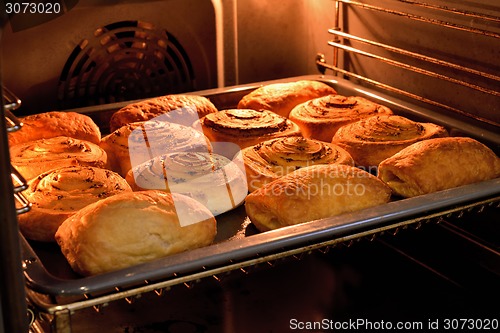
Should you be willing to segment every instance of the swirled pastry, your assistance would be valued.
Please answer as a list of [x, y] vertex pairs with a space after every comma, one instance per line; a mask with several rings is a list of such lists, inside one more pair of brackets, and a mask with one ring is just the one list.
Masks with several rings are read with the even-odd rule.
[[207, 152], [211, 151], [211, 146], [207, 138], [200, 132], [193, 128], [173, 123], [154, 120], [131, 123], [124, 126], [103, 138], [100, 145], [108, 154], [109, 167], [124, 177], [131, 168], [155, 157], [170, 152], [190, 151], [199, 152]]
[[243, 109], [266, 110], [272, 111], [286, 118], [291, 110], [297, 105], [311, 99], [332, 94], [336, 94], [335, 90], [327, 84], [318, 81], [310, 80], [299, 80], [299, 81], [280, 83], [275, 83], [262, 86], [243, 97], [238, 104], [238, 108]]
[[113, 132], [121, 127], [130, 123], [149, 120], [160, 116], [159, 120], [171, 122], [187, 126], [189, 126], [200, 118], [210, 113], [217, 112], [217, 109], [208, 98], [196, 95], [191, 95], [178, 94], [174, 95], [168, 95], [150, 99], [130, 104], [122, 108], [113, 114], [110, 121], [110, 131]]
[[363, 119], [354, 123], [349, 124], [339, 128], [331, 141], [348, 151], [355, 161], [356, 165], [366, 167], [377, 166], [383, 160], [393, 155], [402, 149], [416, 142], [437, 137], [444, 137], [448, 135], [446, 129], [436, 124], [415, 122], [404, 117], [393, 115], [382, 115]]
[[128, 173], [126, 179], [134, 190], [147, 190], [151, 189], [187, 195], [203, 204], [215, 215], [231, 210], [242, 203], [248, 192], [246, 181], [242, 167], [238, 162], [230, 160], [224, 156], [212, 153], [190, 152], [178, 152], [158, 156], [131, 169]]
[[202, 118], [200, 121], [203, 131], [210, 141], [215, 142], [231, 142], [238, 145], [241, 148], [249, 147], [258, 143], [264, 141], [279, 137], [294, 136], [301, 136], [299, 127], [291, 121], [270, 111], [265, 110], [261, 111], [246, 109], [229, 109], [210, 114]]
[[150, 190], [150, 191], [121, 193], [86, 206], [71, 217], [64, 221], [57, 231], [55, 237], [66, 259], [75, 272], [85, 276], [100, 274], [147, 262], [180, 252], [209, 245], [214, 241], [217, 231], [216, 220], [208, 209], [195, 200], [183, 195]]
[[31, 180], [27, 190], [23, 193], [32, 205], [29, 214], [19, 215], [18, 219], [21, 232], [26, 238], [38, 241], [51, 242], [55, 241], [54, 236], [58, 228], [64, 220], [75, 214], [78, 210], [92, 203], [121, 192], [132, 191], [128, 183], [119, 175], [109, 170], [85, 166], [67, 166], [46, 172]]
[[251, 147], [246, 148], [242, 151], [243, 159], [245, 164], [246, 174], [249, 191], [252, 192], [268, 183], [300, 168], [318, 164], [330, 164], [334, 163], [350, 165], [354, 165], [354, 161], [347, 151], [333, 144], [316, 140], [299, 137], [284, 137], [263, 142]]
[[78, 165], [105, 168], [107, 161], [107, 153], [97, 145], [87, 141], [61, 136], [52, 138], [36, 140], [16, 145], [10, 148], [11, 160], [13, 166], [28, 180], [34, 178], [47, 171], [65, 166], [73, 166]]
[[415, 143], [404, 149], [380, 163], [378, 170], [378, 177], [389, 185], [395, 194], [405, 197], [412, 197], [469, 184], [500, 177], [500, 160], [491, 149], [474, 139], [465, 137], [448, 137], [431, 139]]
[[304, 137], [311, 138], [327, 142], [331, 142], [335, 133], [340, 127], [367, 117], [384, 114], [392, 114], [392, 111], [388, 108], [370, 101], [362, 97], [354, 96], [330, 95], [308, 101], [297, 106], [290, 112], [289, 119], [298, 124]]
[[391, 189], [376, 177], [365, 171], [351, 166], [336, 164], [325, 164], [302, 168], [278, 179], [249, 194], [245, 201], [246, 212], [254, 225], [261, 231], [265, 231], [310, 221], [334, 216], [367, 208], [385, 203], [390, 200]]
[[101, 133], [99, 128], [89, 116], [73, 112], [66, 112], [52, 111], [23, 117], [21, 120], [23, 124], [22, 130], [14, 132], [9, 134], [9, 145], [11, 146], [31, 141], [42, 139], [46, 139], [59, 136], [65, 136], [87, 141], [98, 144], [101, 138]]

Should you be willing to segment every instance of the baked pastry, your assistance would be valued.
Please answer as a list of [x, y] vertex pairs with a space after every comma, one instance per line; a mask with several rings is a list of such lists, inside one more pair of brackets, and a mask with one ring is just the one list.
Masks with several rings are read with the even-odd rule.
[[265, 231], [351, 212], [386, 203], [390, 200], [391, 189], [378, 178], [363, 170], [351, 166], [336, 164], [326, 164], [302, 168], [278, 179], [249, 194], [246, 199], [245, 204], [246, 211], [252, 223], [261, 231]]
[[471, 138], [463, 137], [448, 137], [431, 139], [415, 143], [381, 162], [378, 169], [378, 177], [388, 184], [395, 194], [404, 197], [412, 197], [500, 177], [500, 160], [493, 151], [483, 144]]
[[108, 154], [108, 161], [109, 168], [117, 172], [124, 178], [130, 169], [154, 157], [170, 152], [188, 151], [203, 152], [211, 152], [211, 147], [209, 141], [203, 134], [193, 128], [173, 123], [154, 120], [131, 123], [124, 126], [103, 138], [100, 145]]
[[335, 89], [325, 83], [312, 80], [298, 80], [300, 81], [268, 84], [260, 87], [246, 95], [239, 101], [238, 108], [244, 109], [265, 110], [272, 111], [286, 118], [290, 112], [295, 106], [308, 100], [336, 93]]
[[344, 126], [338, 129], [333, 138], [332, 142], [338, 145], [348, 151], [355, 161], [356, 165], [368, 168], [374, 166], [376, 167], [381, 161], [393, 155], [402, 149], [418, 141], [439, 137], [444, 137], [448, 135], [446, 129], [436, 124], [415, 122], [407, 118], [395, 115], [381, 115], [363, 119]]
[[318, 164], [329, 164], [334, 163], [350, 165], [354, 165], [354, 161], [347, 151], [333, 144], [316, 140], [299, 137], [286, 137], [266, 141], [242, 150], [243, 160], [245, 164], [246, 174], [249, 191], [252, 192], [268, 183], [300, 168]]
[[101, 138], [101, 133], [99, 128], [89, 116], [74, 112], [68, 112], [52, 111], [23, 117], [21, 120], [23, 124], [22, 130], [17, 131], [9, 134], [9, 145], [11, 146], [31, 141], [42, 139], [46, 139], [59, 136], [65, 136], [87, 141], [98, 144]]
[[260, 142], [279, 137], [296, 136], [301, 136], [299, 127], [291, 121], [270, 111], [265, 110], [261, 111], [246, 109], [230, 109], [210, 114], [200, 119], [200, 121], [203, 131], [211, 142], [231, 142], [237, 145], [242, 149], [259, 143]]
[[66, 166], [73, 166], [77, 165], [104, 168], [107, 162], [107, 153], [97, 145], [93, 143], [86, 141], [63, 136], [53, 138], [36, 140], [16, 145], [10, 148], [11, 160], [12, 165], [21, 173], [25, 179], [29, 180], [49, 170]]
[[126, 179], [134, 190], [161, 190], [173, 193], [179, 193], [190, 196], [206, 206], [215, 216], [234, 208], [242, 203], [248, 192], [244, 173], [237, 161], [232, 161], [221, 155], [212, 153], [190, 152], [178, 152], [158, 156], [131, 169], [127, 174]]
[[63, 254], [74, 271], [85, 276], [95, 275], [129, 267], [188, 250], [209, 245], [213, 242], [216, 235], [217, 228], [215, 219], [208, 209], [193, 199], [186, 196], [158, 191], [144, 191], [142, 192], [124, 192], [86, 206], [74, 215], [63, 222], [56, 233], [55, 238], [60, 247]]
[[168, 95], [150, 99], [130, 104], [122, 108], [113, 114], [110, 120], [110, 131], [113, 132], [121, 127], [130, 123], [149, 120], [161, 116], [158, 120], [167, 121], [184, 125], [189, 126], [200, 118], [210, 113], [217, 112], [217, 109], [208, 98], [202, 96], [194, 95], [174, 94], [176, 95]]
[[55, 241], [54, 236], [58, 228], [64, 220], [73, 215], [82, 208], [92, 203], [121, 192], [132, 191], [128, 183], [119, 175], [109, 170], [86, 166], [67, 166], [46, 172], [31, 180], [28, 187], [23, 193], [26, 198], [32, 205], [29, 214], [20, 214], [18, 220], [21, 231], [26, 238], [38, 241], [51, 242]]
[[327, 142], [331, 142], [335, 133], [340, 127], [367, 117], [385, 114], [392, 114], [392, 111], [388, 108], [370, 101], [362, 97], [354, 96], [330, 95], [308, 101], [297, 106], [290, 112], [289, 119], [298, 124], [304, 137], [311, 138]]

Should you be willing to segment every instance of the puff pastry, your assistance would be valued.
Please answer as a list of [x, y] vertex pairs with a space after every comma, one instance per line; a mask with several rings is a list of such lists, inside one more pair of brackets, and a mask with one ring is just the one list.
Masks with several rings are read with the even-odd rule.
[[23, 124], [22, 130], [14, 132], [9, 134], [9, 145], [11, 146], [31, 141], [42, 139], [46, 139], [59, 136], [65, 136], [87, 141], [98, 144], [101, 138], [101, 133], [99, 128], [89, 116], [74, 112], [68, 112], [52, 111], [23, 117], [21, 120]]
[[347, 151], [333, 144], [316, 140], [299, 137], [286, 137], [266, 141], [242, 150], [243, 159], [245, 164], [246, 174], [249, 191], [252, 192], [268, 183], [300, 168], [318, 164], [329, 164], [334, 163], [350, 165], [354, 165], [354, 161]]
[[248, 191], [242, 164], [237, 161], [232, 161], [221, 155], [211, 153], [189, 152], [180, 152], [161, 155], [131, 169], [128, 173], [126, 179], [134, 190], [145, 190], [152, 189], [175, 193], [179, 193], [190, 196], [206, 206], [214, 215], [218, 215], [234, 208], [242, 203]]
[[85, 276], [95, 275], [129, 267], [188, 250], [209, 245], [213, 242], [217, 231], [216, 220], [208, 209], [195, 200], [186, 196], [158, 191], [144, 191], [142, 192], [129, 192], [118, 194], [87, 206], [63, 222], [57, 231], [55, 237], [63, 254], [74, 271]]
[[158, 120], [167, 121], [187, 126], [189, 126], [198, 119], [210, 113], [219, 111], [208, 98], [196, 95], [174, 94], [150, 99], [130, 104], [122, 108], [113, 114], [110, 120], [110, 133], [127, 124], [135, 122], [150, 120], [160, 116]]
[[211, 146], [208, 140], [201, 132], [189, 127], [173, 123], [154, 120], [131, 123], [124, 126], [103, 138], [100, 145], [108, 153], [108, 167], [118, 173], [125, 178], [131, 168], [155, 157], [170, 152], [188, 151], [207, 152], [211, 152]]
[[448, 137], [431, 139], [415, 143], [383, 161], [379, 165], [378, 176], [391, 187], [395, 194], [405, 197], [412, 197], [495, 178], [500, 177], [500, 160], [491, 149], [474, 139], [465, 137]]
[[16, 145], [10, 148], [11, 160], [12, 165], [28, 180], [34, 178], [47, 171], [64, 166], [73, 166], [78, 165], [105, 168], [107, 161], [107, 153], [97, 145], [90, 142], [63, 136], [53, 138], [36, 140]]
[[351, 166], [336, 164], [326, 164], [302, 168], [278, 179], [249, 194], [246, 199], [245, 204], [246, 211], [253, 224], [261, 231], [265, 231], [355, 211], [382, 204], [390, 201], [391, 189], [379, 179], [367, 172]]
[[68, 166], [46, 172], [31, 180], [27, 189], [23, 193], [32, 205], [29, 214], [20, 214], [18, 220], [21, 231], [26, 238], [38, 241], [51, 242], [55, 241], [54, 236], [58, 228], [63, 221], [87, 205], [118, 193], [132, 191], [128, 183], [117, 174], [109, 170], [85, 166]]
[[298, 124], [304, 137], [311, 138], [327, 142], [331, 142], [335, 133], [340, 127], [367, 117], [384, 114], [392, 114], [392, 111], [386, 107], [370, 101], [362, 97], [356, 96], [331, 95], [314, 99], [296, 106], [290, 113], [289, 118], [293, 121]]
[[446, 129], [436, 124], [415, 122], [407, 118], [395, 115], [382, 115], [368, 118], [346, 125], [338, 129], [333, 138], [332, 142], [347, 150], [353, 158], [358, 166], [362, 166], [367, 168], [378, 165], [381, 161], [393, 155], [402, 149], [418, 141], [439, 137], [444, 137], [448, 135]]
[[200, 119], [200, 123], [205, 134], [211, 142], [230, 142], [238, 145], [241, 149], [247, 147], [252, 146], [260, 142], [279, 137], [294, 136], [301, 136], [299, 127], [291, 121], [270, 111], [259, 111], [248, 109], [229, 109], [210, 114]]
[[272, 111], [286, 118], [291, 110], [297, 105], [311, 99], [336, 93], [335, 89], [324, 83], [312, 80], [299, 80], [299, 81], [280, 83], [275, 83], [262, 86], [243, 97], [238, 104], [238, 108], [244, 109], [265, 110]]

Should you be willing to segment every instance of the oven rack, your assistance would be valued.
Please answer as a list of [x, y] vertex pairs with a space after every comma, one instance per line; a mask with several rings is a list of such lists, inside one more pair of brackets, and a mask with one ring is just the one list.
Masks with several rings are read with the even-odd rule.
[[204, 279], [212, 279], [221, 283], [227, 275], [236, 272], [245, 275], [260, 267], [268, 268], [276, 265], [285, 260], [300, 260], [306, 256], [314, 253], [325, 254], [338, 247], [351, 247], [361, 242], [372, 242], [385, 235], [396, 236], [400, 233], [409, 230], [419, 230], [427, 225], [434, 224], [449, 223], [461, 219], [470, 214], [481, 214], [493, 209], [500, 209], [500, 196], [497, 195], [480, 201], [454, 207], [441, 211], [403, 220], [398, 222], [332, 239], [328, 239], [298, 247], [284, 248], [276, 252], [259, 254], [252, 258], [239, 261], [232, 261], [224, 266], [205, 267], [200, 271], [184, 274], [173, 274], [171, 278], [160, 281], [153, 281], [145, 280], [142, 285], [124, 288], [118, 286], [107, 293], [93, 294], [83, 294], [82, 297], [74, 296], [63, 297], [43, 294], [27, 288], [30, 304], [30, 310], [35, 318], [42, 319], [36, 325], [50, 324], [56, 332], [71, 333], [70, 318], [75, 312], [91, 308], [97, 313], [102, 313], [111, 302], [124, 301], [128, 304], [132, 304], [139, 300], [144, 294], [153, 293], [160, 297], [166, 295], [172, 287], [183, 286], [189, 289], [194, 287]]
[[[416, 14], [409, 9], [394, 9], [351, 0], [335, 0], [334, 26], [327, 32], [334, 37], [327, 44], [333, 48], [333, 59], [329, 64], [324, 54], [318, 53], [315, 60], [318, 70], [323, 74], [328, 70], [368, 84], [402, 96], [481, 121], [494, 126], [500, 126], [498, 122], [466, 112], [456, 107], [411, 92], [373, 79], [349, 69], [346, 65], [340, 66], [340, 52], [344, 51], [343, 56], [356, 55], [372, 59], [402, 69], [465, 87], [495, 97], [500, 97], [500, 92], [497, 88], [500, 84], [500, 75], [474, 69], [457, 63], [443, 60], [420, 53], [382, 43], [345, 32], [346, 28], [342, 19], [348, 7], [397, 16], [408, 20], [417, 21], [447, 29], [458, 30], [470, 34], [479, 35], [494, 39], [497, 43], [500, 39], [500, 34], [492, 29], [483, 29], [456, 23], [451, 20], [444, 20], [431, 17], [435, 15], [447, 15], [451, 18], [461, 18], [465, 17], [487, 24], [498, 24], [500, 20], [499, 16], [417, 1], [407, 0], [393, 0], [395, 4], [410, 6], [414, 9], [425, 8], [427, 16]], [[442, 74], [435, 70], [427, 70], [428, 65], [437, 65], [439, 69], [451, 70], [454, 76]], [[350, 45], [353, 40], [363, 45], [377, 49], [377, 53], [365, 50], [360, 47], [354, 47]], [[397, 61], [397, 56], [402, 56], [419, 61], [418, 65], [413, 65], [408, 62]], [[477, 84], [478, 79], [486, 80], [488, 84]], [[467, 73], [467, 79], [461, 78]]]

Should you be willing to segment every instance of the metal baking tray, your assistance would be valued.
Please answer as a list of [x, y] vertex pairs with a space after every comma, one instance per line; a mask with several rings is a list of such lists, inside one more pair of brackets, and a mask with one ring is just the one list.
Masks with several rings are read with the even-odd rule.
[[[216, 217], [218, 224], [218, 234], [214, 244], [204, 248], [192, 250], [121, 270], [91, 277], [80, 277], [73, 272], [62, 255], [57, 245], [27, 241], [22, 236], [22, 253], [25, 265], [25, 274], [28, 288], [34, 292], [57, 297], [111, 294], [121, 292], [123, 297], [147, 291], [171, 285], [184, 283], [289, 256], [376, 234], [396, 228], [424, 222], [440, 216], [452, 214], [476, 207], [496, 206], [500, 200], [500, 178], [408, 199], [394, 200], [387, 204], [355, 212], [262, 233], [258, 232], [248, 219], [243, 205]], [[362, 96], [392, 108], [395, 113], [420, 121], [424, 120], [440, 124], [448, 128], [452, 134], [471, 136], [485, 143], [498, 153], [500, 145], [500, 135], [497, 127], [490, 129], [472, 119], [464, 119], [430, 110], [356, 85], [348, 81], [332, 76], [309, 75], [240, 86], [202, 91], [191, 93], [208, 97], [220, 110], [235, 107], [240, 98], [262, 84], [308, 79], [319, 80], [331, 85], [341, 94]], [[105, 134], [112, 113], [129, 102], [90, 107], [71, 110], [91, 116], [101, 127]], [[122, 293], [127, 290], [136, 290], [132, 294]]]

